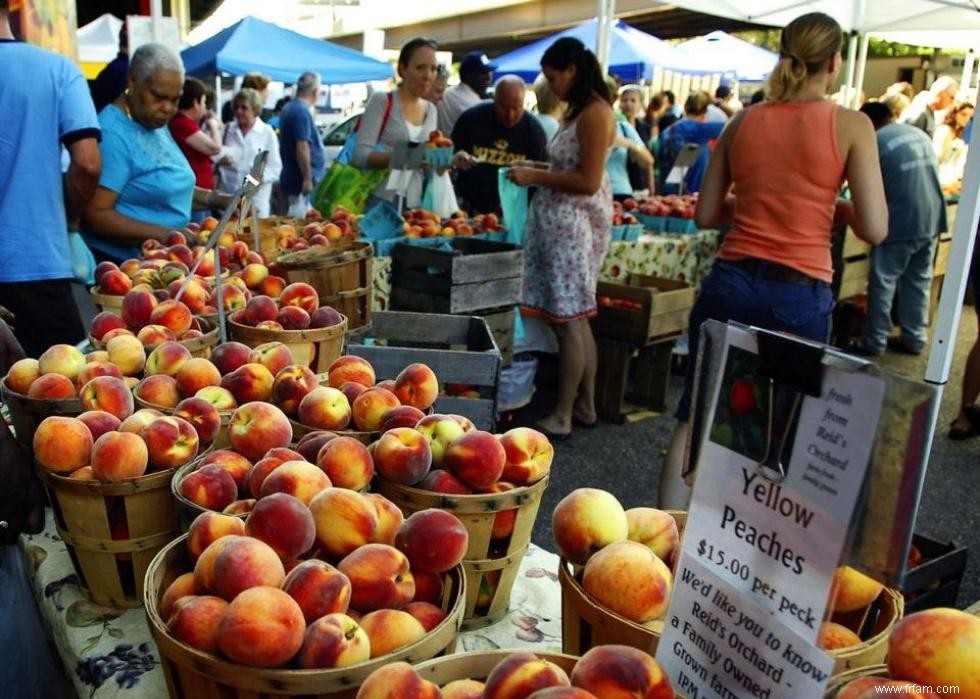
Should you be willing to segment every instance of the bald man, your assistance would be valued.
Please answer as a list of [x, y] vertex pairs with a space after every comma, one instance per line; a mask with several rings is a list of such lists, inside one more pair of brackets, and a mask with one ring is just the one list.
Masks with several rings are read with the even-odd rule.
[[456, 123], [451, 135], [457, 153], [454, 162], [457, 169], [455, 189], [461, 207], [470, 213], [499, 213], [500, 203], [496, 170], [518, 160], [547, 160], [546, 137], [538, 119], [524, 110], [526, 87], [522, 79], [516, 76], [503, 76], [495, 85], [493, 101], [481, 102], [462, 113]]

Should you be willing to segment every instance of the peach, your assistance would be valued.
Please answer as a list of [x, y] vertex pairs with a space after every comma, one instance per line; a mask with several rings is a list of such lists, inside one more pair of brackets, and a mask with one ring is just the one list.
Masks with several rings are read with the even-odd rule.
[[354, 490], [364, 490], [369, 485], [374, 473], [374, 462], [366, 446], [358, 440], [350, 437], [339, 436], [326, 441], [316, 455], [316, 464], [328, 477], [334, 486]]
[[173, 606], [176, 601], [186, 596], [198, 594], [194, 579], [193, 573], [189, 572], [178, 576], [167, 588], [161, 597], [158, 605], [158, 609], [160, 616], [163, 620], [168, 620], [173, 609]]
[[273, 402], [281, 408], [287, 415], [296, 416], [300, 403], [306, 395], [318, 387], [318, 379], [308, 366], [293, 364], [282, 369], [276, 374], [273, 385], [272, 394]]
[[121, 424], [120, 419], [113, 415], [104, 411], [98, 410], [92, 410], [80, 414], [77, 419], [84, 423], [92, 434], [93, 442], [103, 434], [117, 430]]
[[108, 340], [106, 347], [110, 361], [118, 367], [124, 376], [138, 376], [143, 370], [146, 359], [145, 349], [142, 344], [134, 335], [120, 335]]
[[429, 632], [436, 628], [447, 616], [446, 612], [439, 607], [431, 603], [422, 601], [414, 601], [405, 605], [402, 610], [408, 613], [419, 621], [427, 632]]
[[229, 515], [236, 515], [249, 514], [252, 510], [257, 502], [257, 500], [253, 498], [246, 499], [240, 499], [233, 502], [222, 511], [222, 514]]
[[194, 397], [204, 400], [210, 404], [218, 411], [231, 411], [238, 407], [238, 403], [230, 391], [220, 386], [207, 386], [195, 392]]
[[286, 286], [286, 281], [281, 277], [270, 273], [259, 285], [256, 290], [261, 294], [266, 295], [274, 299], [280, 298], [279, 297]]
[[295, 364], [292, 352], [288, 346], [281, 342], [268, 342], [257, 346], [251, 350], [249, 357], [249, 363], [259, 364], [267, 368], [273, 377], [277, 375], [279, 371], [288, 366]]
[[24, 358], [15, 362], [11, 365], [5, 378], [6, 385], [8, 389], [16, 393], [23, 395], [27, 394], [30, 386], [41, 374], [38, 360], [33, 358]]
[[67, 344], [55, 344], [43, 352], [38, 359], [38, 368], [41, 374], [60, 374], [73, 382], [85, 366], [85, 357], [75, 346]]
[[834, 612], [847, 612], [859, 610], [869, 606], [880, 594], [885, 585], [871, 578], [848, 566], [841, 566], [836, 569], [832, 582], [830, 597]]
[[570, 686], [570, 681], [566, 673], [560, 667], [549, 661], [540, 659], [531, 652], [517, 652], [508, 656], [494, 667], [486, 679], [484, 694], [485, 699], [522, 699], [540, 689], [561, 686]]
[[980, 618], [956, 609], [939, 607], [910, 614], [897, 623], [889, 636], [887, 661], [890, 672], [894, 678], [929, 686], [950, 685], [957, 686], [961, 694], [968, 697], [980, 697], [980, 637]]
[[127, 277], [136, 271], [140, 265], [140, 259], [129, 258], [118, 265], [118, 269], [127, 275]]
[[371, 658], [371, 644], [367, 634], [352, 618], [342, 613], [332, 613], [321, 617], [312, 622], [306, 630], [303, 645], [297, 657], [297, 664], [303, 669], [347, 667], [365, 662]]
[[167, 342], [176, 340], [177, 336], [172, 330], [161, 325], [155, 325], [151, 324], [145, 326], [138, 331], [136, 336], [145, 347], [155, 346]]
[[391, 653], [419, 640], [425, 636], [426, 630], [416, 618], [404, 611], [388, 608], [383, 608], [364, 615], [360, 622], [361, 627], [370, 639], [371, 658], [377, 658]]
[[283, 463], [290, 459], [283, 459], [272, 457], [265, 457], [257, 461], [250, 469], [246, 476], [246, 492], [257, 498], [261, 495], [261, 486], [270, 473]]
[[221, 426], [221, 418], [217, 409], [209, 402], [202, 398], [192, 397], [185, 399], [177, 404], [174, 415], [188, 421], [196, 430], [201, 445], [208, 445], [213, 441]]
[[143, 428], [141, 435], [147, 446], [150, 464], [156, 469], [163, 470], [179, 466], [192, 460], [198, 453], [199, 441], [196, 431], [191, 424], [179, 417], [166, 416], [155, 419]]
[[94, 481], [98, 480], [95, 475], [91, 466], [86, 466], [70, 472], [67, 477], [74, 480]]
[[243, 268], [240, 274], [241, 278], [249, 289], [256, 289], [261, 283], [269, 274], [268, 268], [264, 264], [256, 263], [250, 263]]
[[165, 374], [153, 374], [142, 380], [137, 387], [136, 393], [142, 401], [164, 408], [175, 408], [180, 401], [180, 397], [176, 380], [172, 377]]
[[139, 435], [125, 432], [107, 432], [98, 438], [94, 443], [91, 454], [91, 466], [96, 477], [102, 482], [119, 482], [129, 478], [137, 478], [146, 472], [148, 460], [148, 448]]
[[75, 379], [75, 385], [79, 390], [94, 378], [103, 377], [114, 377], [122, 379], [122, 374], [118, 367], [108, 361], [98, 360], [93, 360], [86, 363]]
[[[110, 340], [119, 336], [130, 336], [135, 337], [135, 333], [127, 328], [117, 328], [107, 332], [103, 337], [103, 344], [107, 345]], [[107, 350], [102, 350], [106, 352], [106, 356], [102, 358], [105, 361], [109, 361]]]
[[575, 687], [570, 687], [561, 686], [557, 687], [550, 687], [536, 691], [528, 696], [528, 699], [597, 699], [597, 696], [586, 690]]
[[[502, 510], [495, 515], [491, 533], [491, 539], [496, 540], [506, 539], [511, 536], [515, 525], [518, 509], [514, 509]], [[503, 481], [498, 481], [480, 493], [500, 493], [509, 491], [515, 488], [512, 484]]]
[[186, 245], [186, 241], [182, 242], [176, 241], [167, 248], [167, 257], [174, 262], [181, 264], [186, 269], [193, 265], [194, 259], [191, 249]]
[[280, 307], [289, 306], [298, 306], [304, 310], [309, 314], [315, 312], [319, 306], [319, 298], [317, 292], [311, 285], [301, 282], [297, 282], [287, 285], [279, 296], [279, 301]]
[[95, 362], [109, 362], [108, 352], [104, 350], [95, 350], [85, 354], [86, 363]]
[[442, 602], [443, 592], [443, 577], [439, 574], [431, 573], [423, 571], [417, 571], [413, 573], [416, 586], [416, 592], [413, 602], [428, 602], [438, 606]]
[[394, 546], [397, 533], [404, 522], [404, 515], [398, 506], [380, 494], [372, 493], [363, 494], [375, 507], [378, 518], [378, 525], [370, 543], [380, 543]]
[[102, 410], [109, 413], [122, 420], [134, 412], [133, 394], [126, 386], [122, 379], [112, 376], [97, 376], [84, 385], [79, 394], [80, 403], [84, 410]]
[[179, 486], [180, 493], [187, 499], [203, 508], [220, 512], [232, 502], [237, 499], [237, 487], [233, 478], [229, 473], [218, 465], [213, 464], [199, 467], [184, 477]]
[[120, 423], [117, 431], [126, 432], [130, 432], [138, 435], [142, 433], [143, 429], [155, 419], [164, 415], [158, 410], [150, 408], [145, 408], [136, 411]]
[[260, 329], [271, 330], [279, 331], [284, 329], [282, 325], [278, 321], [274, 320], [266, 320], [258, 323], [256, 327]]
[[244, 591], [229, 604], [218, 625], [218, 645], [222, 653], [234, 662], [253, 667], [279, 667], [288, 662], [302, 647], [306, 625], [301, 611], [293, 599], [282, 590], [271, 587], [255, 587]]
[[441, 693], [442, 699], [482, 699], [485, 685], [480, 681], [469, 679], [452, 680], [441, 688]]
[[276, 320], [279, 310], [278, 306], [275, 300], [265, 295], [257, 295], [250, 299], [246, 304], [243, 315], [243, 323], [250, 325], [255, 326], [264, 321], [272, 321]]
[[128, 328], [136, 330], [150, 323], [150, 318], [154, 308], [158, 305], [158, 301], [151, 291], [132, 289], [124, 295], [121, 310], [121, 315]]
[[214, 653], [218, 646], [218, 626], [221, 618], [229, 603], [219, 597], [188, 595], [176, 601], [171, 614], [167, 621], [167, 629], [174, 638], [203, 652]]
[[322, 306], [310, 315], [310, 327], [315, 328], [320, 328], [331, 327], [339, 324], [344, 321], [344, 316], [331, 306]]
[[347, 398], [349, 404], [352, 404], [356, 397], [365, 391], [368, 387], [356, 382], [350, 381], [346, 381], [340, 385], [339, 389]]
[[222, 343], [213, 349], [211, 360], [219, 370], [222, 376], [229, 374], [240, 367], [248, 363], [251, 350], [248, 346], [242, 343], [233, 341]]
[[316, 524], [316, 545], [328, 557], [338, 560], [372, 540], [379, 523], [378, 515], [374, 503], [356, 491], [335, 487], [331, 487], [321, 492], [308, 504]]
[[450, 570], [462, 561], [466, 554], [469, 542], [468, 531], [456, 516], [444, 510], [431, 508], [416, 512], [406, 519], [396, 536], [395, 547], [405, 553], [411, 564], [412, 570], [440, 573]]
[[132, 287], [132, 281], [126, 273], [118, 269], [114, 270], [109, 270], [104, 273], [98, 285], [98, 290], [105, 295], [120, 296], [124, 296]]
[[395, 387], [395, 383], [393, 379], [388, 379], [376, 383], [374, 387], [381, 388], [393, 393]]
[[207, 454], [201, 463], [202, 466], [212, 464], [217, 465], [229, 472], [235, 482], [240, 494], [248, 492], [247, 483], [247, 475], [252, 466], [251, 462], [243, 456], [233, 451], [225, 449], [220, 449]]
[[475, 488], [486, 488], [501, 478], [506, 461], [506, 451], [497, 438], [485, 431], [473, 430], [458, 437], [449, 444], [444, 455], [444, 463], [446, 468], [468, 485]]
[[630, 620], [641, 624], [662, 617], [667, 608], [673, 578], [668, 567], [647, 546], [628, 540], [611, 543], [590, 557], [585, 566], [582, 581], [583, 588], [596, 601], [610, 610]]
[[613, 699], [636, 697], [648, 699], [674, 699], [675, 694], [669, 679], [655, 659], [645, 652], [624, 645], [603, 645], [590, 649], [576, 664], [571, 675], [572, 685], [590, 692], [597, 697]]
[[325, 472], [315, 465], [305, 461], [286, 461], [273, 470], [263, 481], [260, 491], [260, 499], [275, 493], [284, 493], [294, 496], [306, 505], [319, 493], [332, 485], [331, 481]]
[[191, 311], [182, 301], [168, 300], [160, 303], [152, 309], [149, 319], [151, 324], [160, 325], [167, 328], [176, 335], [180, 335], [190, 329], [192, 315]]
[[611, 543], [628, 539], [628, 523], [625, 512], [616, 498], [606, 491], [592, 488], [580, 488], [573, 491], [560, 501], [553, 512], [552, 527], [559, 553], [574, 564], [584, 565], [592, 554]]
[[193, 520], [188, 530], [187, 549], [192, 561], [196, 561], [207, 547], [215, 541], [225, 536], [235, 535], [240, 536], [245, 535], [245, 522], [240, 518], [208, 511], [200, 514]]
[[[239, 310], [243, 310], [247, 302], [246, 291], [231, 283], [231, 278], [221, 288], [222, 306], [227, 314]], [[218, 293], [217, 288], [211, 295], [208, 300], [210, 305], [218, 307]]]
[[175, 341], [171, 341], [159, 345], [152, 350], [146, 360], [144, 369], [147, 375], [155, 375], [160, 374], [175, 377], [183, 364], [192, 358], [190, 351], [183, 345]]
[[390, 409], [399, 406], [398, 398], [391, 392], [382, 388], [374, 387], [366, 390], [355, 399], [351, 407], [353, 425], [359, 430], [366, 431], [377, 431], [380, 427], [382, 415]]
[[506, 454], [506, 460], [502, 478], [518, 486], [530, 485], [539, 481], [549, 473], [554, 456], [554, 448], [546, 436], [537, 430], [525, 427], [520, 427], [509, 430], [499, 438]]
[[56, 416], [49, 416], [39, 424], [33, 437], [33, 450], [37, 461], [46, 469], [56, 473], [67, 474], [89, 464], [89, 460], [93, 445], [92, 435], [85, 423], [75, 418]]
[[316, 528], [313, 516], [308, 506], [293, 496], [285, 493], [274, 493], [257, 501], [249, 514], [245, 524], [247, 534], [264, 542], [272, 548], [282, 561], [293, 560], [308, 552], [314, 543]]
[[292, 427], [284, 413], [278, 408], [270, 404], [261, 402], [249, 402], [237, 408], [230, 419], [228, 434], [231, 448], [253, 461], [260, 458], [271, 449], [277, 447], [286, 447], [293, 439]]
[[356, 699], [401, 699], [409, 697], [413, 699], [438, 699], [442, 696], [438, 686], [431, 682], [422, 678], [411, 664], [400, 662], [388, 663], [371, 673], [361, 686], [356, 695]]
[[207, 301], [210, 294], [210, 290], [208, 286], [201, 278], [195, 277], [187, 282], [180, 299], [193, 313], [198, 314], [204, 313], [207, 305]]
[[820, 626], [817, 639], [817, 646], [822, 649], [827, 650], [831, 650], [850, 647], [861, 643], [860, 637], [852, 630], [836, 622], [824, 621]]
[[468, 495], [473, 494], [474, 490], [464, 483], [451, 473], [441, 469], [435, 469], [430, 472], [416, 487], [434, 492], [449, 494]]
[[284, 306], [279, 310], [275, 319], [282, 329], [289, 330], [299, 330], [308, 328], [311, 323], [311, 317], [305, 310], [297, 306]]
[[351, 587], [349, 579], [335, 567], [321, 560], [311, 559], [300, 563], [287, 574], [282, 589], [297, 601], [308, 624], [326, 615], [347, 613], [350, 601]]
[[330, 387], [338, 388], [347, 382], [354, 382], [366, 387], [372, 387], [376, 381], [375, 371], [369, 361], [354, 355], [344, 355], [335, 360], [328, 369], [328, 383]]
[[102, 341], [105, 334], [112, 330], [126, 327], [125, 321], [118, 315], [109, 311], [104, 311], [97, 314], [93, 319], [90, 332], [91, 337], [97, 341]]
[[301, 424], [320, 430], [341, 430], [348, 427], [351, 417], [351, 407], [346, 396], [338, 389], [322, 386], [316, 386], [303, 397], [297, 407], [297, 417]]
[[670, 562], [673, 553], [679, 542], [678, 528], [675, 519], [665, 511], [647, 507], [636, 507], [625, 511], [628, 525], [628, 539], [642, 544], [648, 547], [664, 562]]
[[382, 416], [379, 431], [383, 433], [391, 429], [398, 427], [403, 427], [414, 428], [420, 420], [424, 417], [424, 413], [417, 408], [407, 405], [403, 405], [391, 409], [385, 412]]
[[406, 485], [414, 485], [426, 477], [431, 465], [431, 453], [429, 444], [425, 437], [414, 429], [406, 427], [398, 427], [385, 432], [377, 442], [373, 452], [375, 467], [380, 475], [390, 481]]
[[30, 398], [59, 399], [74, 398], [77, 394], [75, 386], [72, 380], [60, 374], [43, 374], [30, 384], [27, 394]]
[[222, 378], [217, 368], [210, 360], [200, 357], [192, 357], [182, 364], [175, 377], [178, 391], [183, 398], [194, 396], [201, 389], [210, 386], [220, 386]]
[[409, 405], [424, 410], [428, 408], [434, 403], [439, 391], [438, 381], [435, 374], [430, 367], [421, 363], [413, 363], [404, 368], [395, 379], [394, 393], [403, 405]]
[[274, 550], [266, 543], [250, 536], [229, 536], [221, 538], [226, 543], [214, 561], [214, 591], [223, 598], [230, 601], [249, 588], [264, 586], [279, 588], [286, 577], [282, 562]]
[[432, 456], [432, 463], [435, 468], [443, 468], [444, 457], [446, 450], [451, 442], [463, 435], [466, 431], [461, 423], [451, 416], [440, 414], [432, 414], [424, 417], [417, 423], [416, 429], [428, 439]]
[[337, 437], [335, 433], [329, 431], [319, 430], [315, 430], [304, 435], [299, 441], [296, 446], [296, 451], [299, 452], [304, 459], [312, 463], [316, 463], [318, 454], [323, 445], [327, 442]]
[[368, 612], [384, 608], [398, 608], [413, 600], [415, 593], [414, 581], [408, 557], [396, 548], [384, 544], [368, 543], [354, 550], [339, 562], [337, 568], [349, 578], [351, 586], [350, 606], [362, 612]]
[[271, 397], [274, 380], [274, 375], [265, 366], [255, 363], [246, 363], [230, 373], [223, 376], [220, 382], [221, 387], [229, 391], [240, 405], [256, 401], [265, 402]]

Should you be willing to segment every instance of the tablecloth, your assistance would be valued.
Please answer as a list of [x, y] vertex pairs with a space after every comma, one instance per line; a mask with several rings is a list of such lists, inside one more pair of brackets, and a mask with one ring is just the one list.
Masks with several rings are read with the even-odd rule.
[[[90, 602], [81, 591], [66, 548], [58, 535], [49, 509], [45, 530], [38, 534], [21, 536], [20, 546], [43, 620], [79, 697], [100, 699], [167, 696], [166, 684], [158, 653], [151, 637], [143, 609], [120, 609], [101, 606]], [[528, 649], [546, 652], [561, 652], [561, 601], [557, 573], [559, 562], [558, 556], [532, 544], [524, 558], [512, 594], [509, 614], [496, 624], [460, 634], [456, 652], [503, 648]]]

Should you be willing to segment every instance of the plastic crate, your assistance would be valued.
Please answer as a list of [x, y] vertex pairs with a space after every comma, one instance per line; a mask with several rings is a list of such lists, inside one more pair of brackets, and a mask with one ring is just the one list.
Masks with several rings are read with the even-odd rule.
[[699, 229], [693, 219], [689, 219], [673, 217], [668, 217], [666, 220], [666, 231], [670, 233], [683, 234], [692, 234], [697, 233]]
[[636, 224], [627, 224], [623, 226], [622, 237], [619, 239], [625, 242], [636, 242], [643, 233], [645, 229], [642, 223]]
[[454, 152], [454, 148], [451, 146], [446, 147], [426, 148], [424, 152], [424, 161], [435, 167], [449, 167], [452, 163]]
[[365, 213], [359, 223], [361, 235], [365, 240], [377, 241], [395, 238], [402, 236], [404, 220], [394, 207], [386, 202], [382, 201]]
[[642, 223], [645, 229], [657, 233], [664, 232], [666, 231], [667, 221], [666, 217], [656, 216], [634, 212], [634, 214], [638, 220]]

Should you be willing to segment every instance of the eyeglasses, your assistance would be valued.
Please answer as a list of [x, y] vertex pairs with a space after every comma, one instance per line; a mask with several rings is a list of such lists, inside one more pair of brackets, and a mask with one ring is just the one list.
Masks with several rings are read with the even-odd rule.
[[234, 111], [250, 111], [251, 107], [248, 105], [235, 105], [234, 107]]

